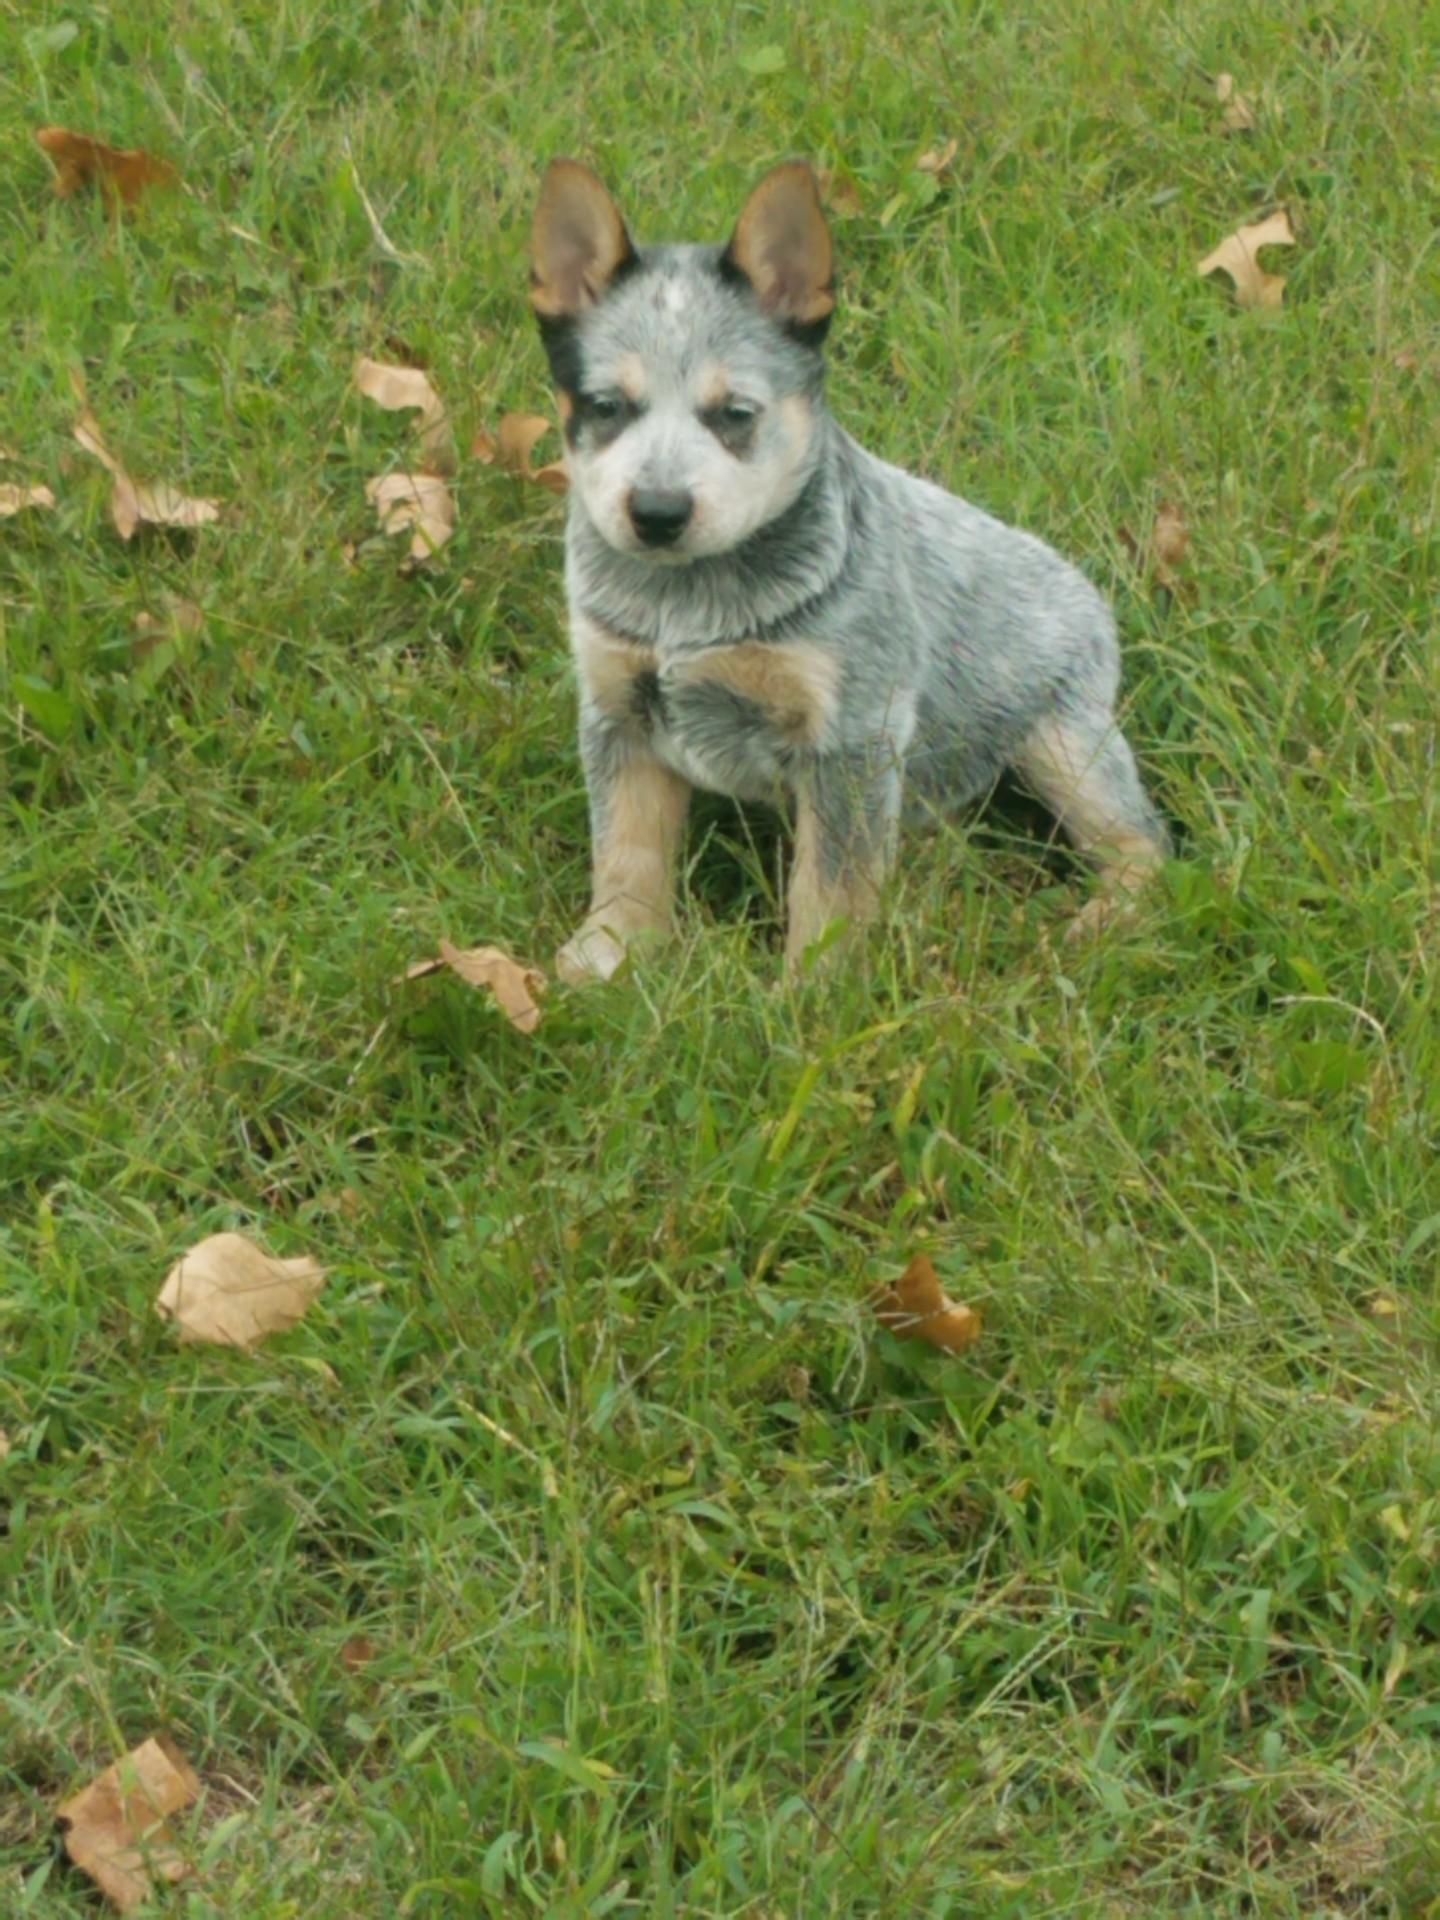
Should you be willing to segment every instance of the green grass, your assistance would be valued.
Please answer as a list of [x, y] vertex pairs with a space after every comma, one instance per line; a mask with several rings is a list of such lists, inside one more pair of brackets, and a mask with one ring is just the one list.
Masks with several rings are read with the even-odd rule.
[[[54, 1803], [158, 1725], [172, 1729], [210, 1788], [187, 1835], [201, 1869], [173, 1910], [259, 1919], [367, 1915], [1417, 1916], [1440, 1911], [1440, 1381], [1436, 817], [1440, 7], [1427, 0], [917, 6], [516, 5], [0, 0], [0, 436], [59, 506], [0, 524], [0, 1430], [0, 1911], [50, 1920], [98, 1911], [56, 1844]], [[556, 502], [478, 464], [461, 472], [459, 530], [438, 565], [407, 577], [362, 498], [406, 433], [348, 387], [357, 353], [423, 358], [469, 434], [547, 396], [524, 299], [523, 232], [545, 159], [573, 151], [607, 173], [641, 234], [722, 234], [762, 168], [797, 150], [852, 177], [864, 211], [842, 220], [834, 405], [866, 441], [1057, 541], [1115, 596], [1127, 641], [1128, 724], [1182, 853], [1136, 922], [1078, 955], [1052, 939], [1086, 883], [1003, 813], [905, 849], [887, 924], [851, 967], [797, 993], [777, 983], [776, 844], [762, 821], [712, 807], [694, 843], [682, 944], [607, 991], [556, 992], [530, 1041], [454, 982], [393, 983], [442, 934], [547, 958], [585, 903], [586, 832], [563, 638]], [[255, 1359], [178, 1346], [151, 1301], [177, 1253], [222, 1226], [331, 1263], [321, 1303]], [[50, 120], [168, 154], [186, 185], [116, 228], [96, 200], [53, 201], [32, 129]], [[69, 443], [71, 367], [133, 469], [228, 503], [222, 527], [122, 546], [108, 523], [106, 476]], [[988, 1325], [961, 1361], [893, 1343], [864, 1298], [922, 1248]], [[1226, 232], [1280, 202], [1296, 222], [1284, 317], [1267, 325], [1192, 270]], [[1180, 503], [1195, 543], [1182, 594], [1156, 593], [1126, 552], [1164, 497]], [[175, 598], [201, 604], [207, 626], [136, 658], [134, 620]], [[1227, 69], [1263, 109], [1253, 138], [1224, 138], [1205, 79]], [[373, 248], [346, 151], [394, 241], [430, 266], [398, 269]], [[950, 133], [960, 153], [937, 192], [911, 162]]]

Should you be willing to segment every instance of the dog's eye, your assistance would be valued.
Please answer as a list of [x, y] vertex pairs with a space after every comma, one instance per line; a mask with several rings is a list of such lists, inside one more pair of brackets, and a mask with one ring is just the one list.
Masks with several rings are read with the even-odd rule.
[[623, 404], [619, 395], [603, 392], [584, 395], [584, 407], [591, 417], [600, 422], [614, 422], [622, 416]]
[[704, 411], [701, 417], [703, 423], [728, 450], [737, 456], [748, 452], [752, 442], [755, 425], [761, 410], [758, 405], [735, 397], [731, 397]]
[[748, 403], [736, 400], [723, 402], [715, 411], [718, 425], [732, 431], [739, 431], [749, 428], [758, 416], [758, 408]]

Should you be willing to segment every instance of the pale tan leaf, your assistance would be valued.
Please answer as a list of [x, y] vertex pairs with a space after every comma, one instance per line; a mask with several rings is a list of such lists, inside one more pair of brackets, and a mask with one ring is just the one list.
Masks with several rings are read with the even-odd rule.
[[1278, 309], [1283, 302], [1284, 276], [1270, 274], [1260, 267], [1257, 256], [1261, 247], [1294, 244], [1295, 239], [1286, 210], [1281, 209], [1259, 222], [1242, 228], [1228, 237], [1210, 254], [1197, 264], [1196, 270], [1202, 277], [1218, 271], [1226, 273], [1232, 280], [1238, 305], [1247, 308]]
[[355, 381], [358, 390], [388, 411], [417, 410], [421, 413], [420, 433], [421, 465], [435, 474], [452, 475], [458, 465], [453, 436], [443, 402], [424, 370], [382, 363], [362, 357], [356, 366]]
[[55, 505], [55, 498], [52, 491], [45, 485], [22, 486], [8, 483], [0, 484], [0, 518], [8, 518], [30, 508], [52, 509]]
[[439, 943], [439, 960], [415, 963], [407, 971], [407, 978], [417, 978], [439, 970], [443, 965], [469, 984], [489, 990], [508, 1021], [527, 1035], [535, 1030], [542, 1015], [538, 1000], [549, 985], [543, 971], [513, 958], [500, 949], [489, 946], [460, 950], [443, 938]]
[[881, 1324], [899, 1338], [923, 1340], [945, 1351], [958, 1352], [974, 1343], [980, 1336], [981, 1320], [977, 1311], [952, 1301], [944, 1290], [928, 1256], [919, 1253], [898, 1280], [874, 1290], [873, 1303]]
[[538, 441], [552, 430], [552, 423], [547, 417], [518, 413], [507, 413], [500, 421], [497, 444], [499, 463], [527, 478], [532, 478], [531, 456]]
[[11, 1450], [11, 1442], [5, 1431], [0, 1428], [0, 1463], [8, 1456]]
[[1244, 132], [1253, 130], [1256, 123], [1255, 111], [1249, 100], [1238, 91], [1234, 76], [1228, 73], [1222, 73], [1217, 76], [1215, 84], [1215, 99], [1222, 109], [1222, 123], [1228, 132]]
[[128, 542], [141, 527], [150, 526], [190, 529], [219, 520], [219, 503], [211, 499], [187, 497], [163, 481], [147, 485], [135, 482], [109, 447], [84, 397], [83, 382], [72, 372], [72, 381], [82, 402], [82, 410], [71, 431], [78, 444], [100, 462], [114, 478], [110, 511], [118, 532]]
[[508, 413], [502, 417], [496, 437], [481, 428], [471, 442], [471, 456], [485, 464], [498, 464], [524, 480], [540, 485], [557, 494], [566, 491], [570, 482], [563, 459], [536, 468], [531, 461], [536, 444], [556, 427], [548, 417], [519, 413]]
[[949, 169], [958, 152], [959, 144], [958, 138], [952, 136], [941, 145], [925, 153], [915, 161], [915, 169], [920, 172], [940, 177]]
[[128, 1912], [150, 1899], [154, 1891], [152, 1876], [176, 1883], [191, 1870], [176, 1848], [165, 1819], [197, 1800], [201, 1782], [173, 1741], [163, 1734], [147, 1739], [57, 1808], [58, 1817], [68, 1824], [64, 1843], [72, 1861], [93, 1880], [121, 1912]]
[[145, 637], [174, 633], [179, 634], [192, 634], [204, 629], [206, 621], [203, 609], [194, 603], [186, 601], [173, 601], [166, 604], [158, 614], [143, 609], [135, 615], [133, 624], [137, 633]]
[[183, 1341], [204, 1341], [249, 1349], [269, 1334], [295, 1326], [324, 1284], [325, 1270], [310, 1258], [277, 1259], [268, 1255], [241, 1234], [225, 1231], [202, 1240], [171, 1269], [157, 1299], [157, 1312], [175, 1323]]
[[414, 561], [425, 561], [449, 540], [456, 524], [456, 505], [444, 480], [435, 474], [394, 472], [366, 482], [366, 495], [374, 505], [383, 531], [390, 535], [413, 528], [410, 553]]

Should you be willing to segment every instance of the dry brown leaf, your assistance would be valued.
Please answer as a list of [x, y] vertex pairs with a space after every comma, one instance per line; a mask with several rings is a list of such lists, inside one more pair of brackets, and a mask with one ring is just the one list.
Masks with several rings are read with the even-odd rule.
[[172, 1740], [162, 1733], [143, 1742], [57, 1809], [58, 1817], [67, 1824], [65, 1846], [74, 1864], [91, 1877], [122, 1913], [130, 1911], [152, 1897], [152, 1875], [173, 1883], [185, 1877], [191, 1870], [176, 1848], [165, 1824], [166, 1817], [193, 1803], [200, 1793], [200, 1780]]
[[538, 1025], [542, 1014], [537, 1001], [549, 984], [544, 972], [512, 958], [499, 948], [484, 946], [461, 950], [442, 938], [439, 943], [439, 958], [412, 963], [404, 977], [410, 981], [448, 969], [469, 984], [490, 989], [506, 1018], [520, 1031], [531, 1034]]
[[137, 484], [109, 449], [85, 398], [83, 384], [75, 375], [71, 377], [83, 410], [71, 429], [76, 442], [109, 470], [113, 479], [111, 514], [118, 532], [128, 542], [143, 525], [189, 529], [218, 520], [220, 509], [216, 500], [187, 497], [165, 483]]
[[958, 152], [959, 143], [958, 138], [952, 137], [940, 146], [928, 151], [917, 159], [915, 163], [916, 171], [933, 175], [938, 178], [949, 169]]
[[24, 486], [6, 483], [0, 485], [0, 518], [8, 518], [30, 508], [42, 508], [49, 509], [55, 507], [55, 498], [51, 490], [45, 485]]
[[486, 464], [498, 464], [521, 478], [542, 485], [552, 492], [563, 493], [569, 485], [563, 459], [538, 468], [532, 465], [533, 450], [540, 439], [553, 429], [554, 423], [546, 417], [519, 413], [508, 413], [502, 417], [496, 438], [482, 429], [475, 435], [471, 448], [472, 456]]
[[376, 1658], [377, 1649], [369, 1637], [362, 1634], [354, 1636], [343, 1643], [339, 1650], [340, 1663], [349, 1671], [360, 1672]]
[[177, 176], [172, 165], [141, 150], [118, 150], [96, 139], [52, 125], [38, 129], [35, 138], [54, 168], [53, 190], [59, 197], [71, 197], [89, 184], [97, 185], [105, 201], [112, 210], [119, 205], [134, 206], [148, 187], [173, 184]]
[[452, 475], [458, 465], [454, 440], [443, 402], [424, 370], [388, 364], [361, 357], [355, 370], [356, 389], [388, 411], [418, 410], [421, 414], [420, 433], [421, 466], [431, 474]]
[[6, 1458], [11, 1450], [11, 1443], [8, 1436], [4, 1430], [0, 1428], [0, 1463]]
[[842, 217], [856, 217], [864, 212], [864, 204], [858, 188], [851, 179], [828, 167], [816, 169], [816, 177], [822, 199], [828, 209]]
[[436, 474], [395, 472], [367, 481], [365, 493], [374, 505], [383, 531], [389, 535], [413, 528], [410, 550], [411, 559], [420, 563], [428, 559], [449, 540], [456, 522], [456, 507], [445, 481]]
[[1196, 270], [1202, 277], [1218, 271], [1226, 272], [1234, 284], [1237, 303], [1246, 308], [1279, 309], [1283, 301], [1284, 276], [1269, 274], [1260, 268], [1257, 257], [1261, 247], [1296, 243], [1287, 212], [1282, 208], [1258, 223], [1244, 227], [1228, 237], [1209, 255], [1197, 264]]
[[1149, 542], [1150, 568], [1157, 583], [1172, 593], [1178, 592], [1180, 583], [1175, 570], [1187, 560], [1190, 546], [1189, 530], [1178, 506], [1169, 501], [1162, 501], [1158, 507]]
[[977, 1311], [949, 1300], [928, 1256], [918, 1253], [899, 1279], [876, 1290], [873, 1301], [880, 1323], [899, 1338], [923, 1340], [945, 1351], [958, 1352], [973, 1344], [981, 1334], [981, 1319]]
[[201, 631], [205, 625], [204, 610], [192, 602], [176, 601], [169, 604], [158, 614], [145, 610], [138, 611], [133, 622], [136, 632], [143, 637], [161, 636], [172, 633], [189, 634]]
[[240, 1233], [226, 1232], [208, 1236], [181, 1258], [168, 1274], [155, 1305], [162, 1317], [174, 1321], [183, 1341], [203, 1341], [249, 1349], [269, 1334], [295, 1326], [323, 1285], [326, 1271], [310, 1258], [277, 1259], [268, 1255]]
[[1246, 132], [1254, 129], [1256, 122], [1255, 110], [1249, 100], [1238, 92], [1234, 76], [1228, 73], [1222, 73], [1217, 76], [1215, 84], [1215, 97], [1222, 110], [1222, 122], [1226, 130], [1232, 132]]

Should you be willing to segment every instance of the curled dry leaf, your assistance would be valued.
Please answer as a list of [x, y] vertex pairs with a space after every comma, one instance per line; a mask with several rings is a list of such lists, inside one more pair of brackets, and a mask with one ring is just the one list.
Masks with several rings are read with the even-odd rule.
[[439, 944], [439, 958], [416, 962], [407, 971], [405, 979], [414, 980], [448, 969], [469, 984], [489, 989], [508, 1021], [520, 1031], [531, 1034], [538, 1025], [542, 1014], [538, 1000], [548, 987], [547, 977], [540, 969], [515, 960], [499, 948], [485, 946], [461, 950], [442, 938]]
[[190, 1871], [165, 1825], [166, 1818], [194, 1802], [200, 1791], [200, 1781], [174, 1742], [162, 1733], [143, 1742], [57, 1808], [58, 1817], [68, 1825], [64, 1841], [71, 1860], [97, 1884], [121, 1912], [128, 1912], [152, 1898], [152, 1876], [176, 1883]]
[[1222, 110], [1222, 123], [1227, 132], [1246, 132], [1254, 129], [1256, 122], [1254, 109], [1249, 100], [1238, 92], [1234, 76], [1228, 73], [1222, 73], [1217, 76], [1215, 84], [1215, 97]]
[[421, 466], [430, 473], [441, 475], [454, 474], [457, 464], [455, 445], [444, 404], [428, 376], [422, 369], [392, 365], [361, 357], [355, 370], [356, 389], [388, 411], [419, 410]]
[[55, 505], [55, 498], [51, 490], [45, 485], [23, 486], [10, 483], [0, 484], [0, 518], [8, 518], [30, 508], [52, 509]]
[[1285, 278], [1261, 270], [1257, 256], [1260, 248], [1275, 245], [1294, 245], [1295, 239], [1286, 211], [1281, 209], [1260, 222], [1242, 228], [1225, 239], [1216, 249], [1197, 264], [1196, 272], [1203, 276], [1222, 270], [1233, 280], [1238, 305], [1247, 308], [1279, 309], [1282, 303]]
[[563, 493], [569, 485], [563, 460], [535, 468], [532, 464], [532, 454], [537, 442], [553, 429], [554, 423], [546, 417], [519, 413], [507, 413], [501, 420], [497, 436], [493, 437], [483, 429], [475, 435], [471, 448], [472, 456], [486, 464], [498, 464], [523, 479], [537, 483], [556, 493]]
[[981, 1334], [981, 1318], [975, 1310], [954, 1302], [947, 1296], [927, 1255], [917, 1254], [900, 1278], [875, 1290], [873, 1301], [880, 1323], [899, 1338], [923, 1340], [943, 1350], [957, 1352], [973, 1344]]
[[183, 1341], [202, 1341], [250, 1349], [267, 1335], [294, 1327], [324, 1284], [325, 1270], [310, 1258], [277, 1259], [268, 1255], [241, 1234], [226, 1231], [203, 1239], [175, 1264], [163, 1285], [155, 1306], [162, 1317], [174, 1321]]
[[97, 185], [106, 203], [112, 210], [119, 206], [135, 206], [147, 188], [173, 184], [177, 177], [172, 166], [141, 150], [118, 150], [95, 138], [50, 125], [38, 129], [35, 138], [54, 168], [53, 189], [58, 196], [67, 199], [91, 184]]
[[113, 521], [122, 539], [129, 541], [141, 527], [149, 526], [191, 529], [218, 520], [220, 508], [215, 500], [187, 497], [165, 483], [144, 485], [135, 482], [108, 447], [86, 400], [82, 382], [71, 376], [83, 409], [71, 430], [76, 441], [111, 473], [113, 481], [111, 508]]
[[856, 217], [864, 212], [863, 200], [855, 181], [831, 168], [824, 167], [816, 169], [816, 177], [823, 202], [830, 211], [845, 218]]
[[915, 163], [915, 170], [939, 177], [949, 169], [958, 152], [959, 142], [957, 137], [951, 137], [940, 146], [932, 149], [919, 157]]
[[412, 528], [410, 559], [419, 562], [429, 559], [451, 537], [456, 521], [456, 505], [444, 480], [435, 474], [395, 472], [367, 481], [365, 492], [374, 505], [383, 531], [390, 535]]
[[368, 1636], [362, 1634], [351, 1637], [339, 1649], [339, 1661], [349, 1672], [360, 1672], [376, 1658], [377, 1649]]
[[0, 1462], [3, 1462], [11, 1450], [11, 1443], [8, 1436], [4, 1430], [0, 1428]]

